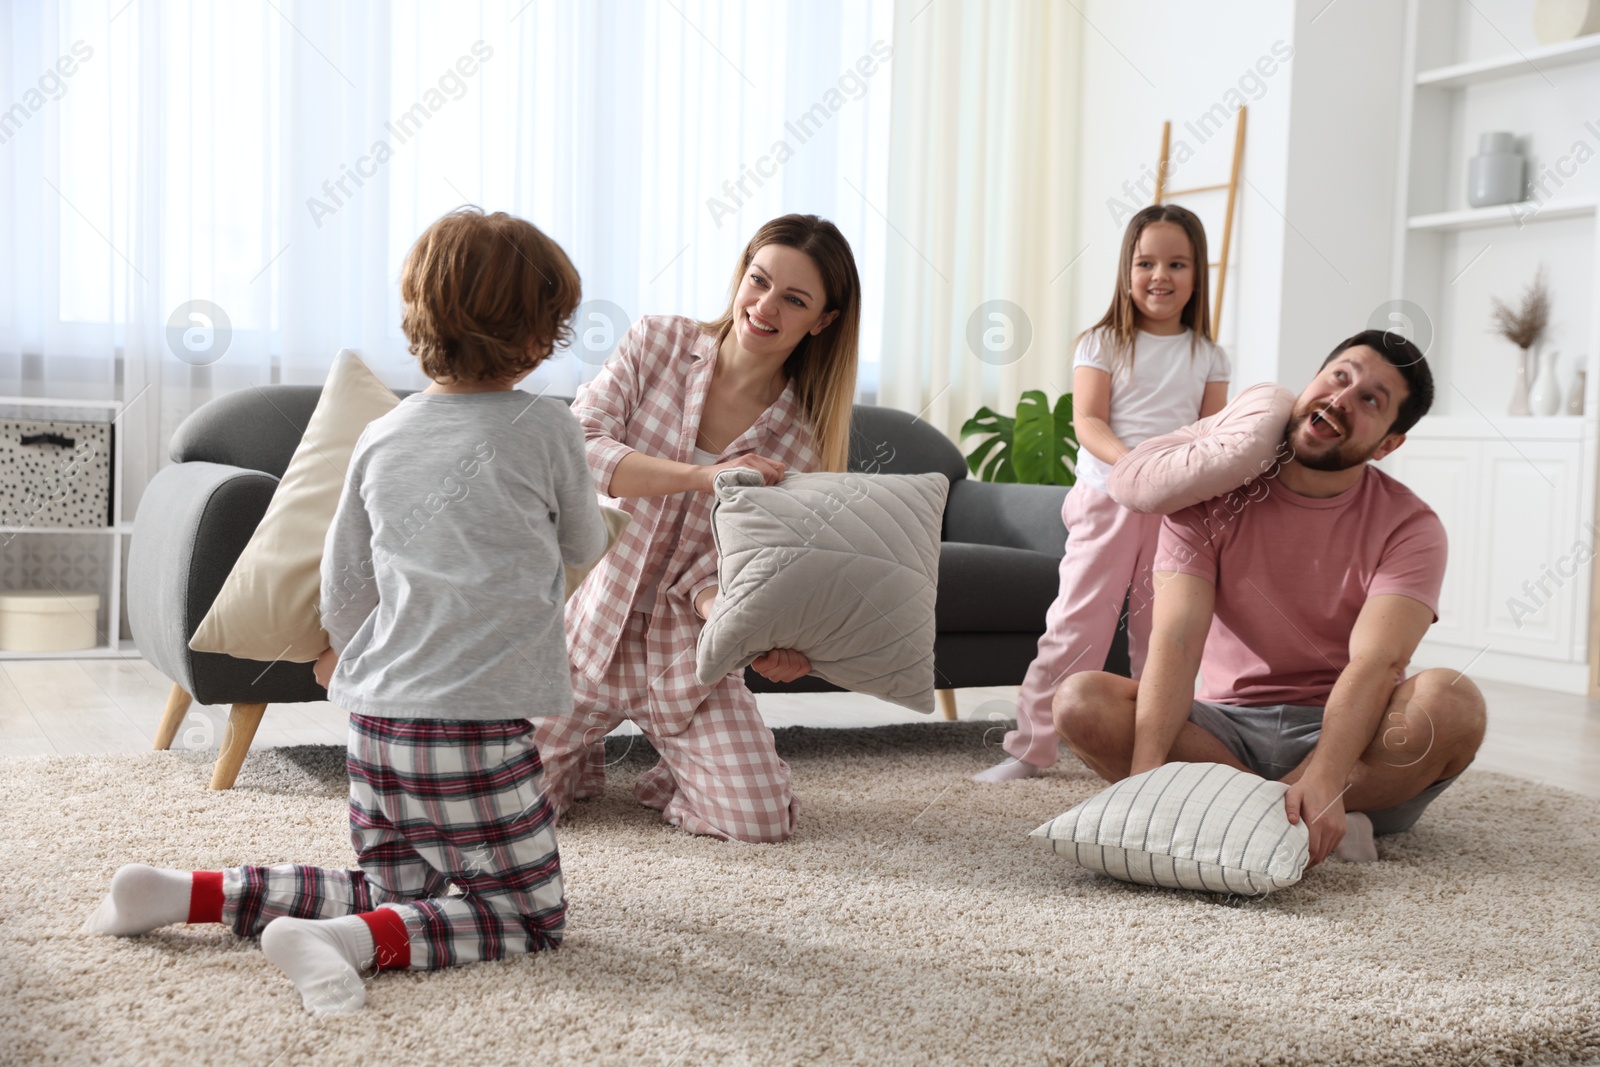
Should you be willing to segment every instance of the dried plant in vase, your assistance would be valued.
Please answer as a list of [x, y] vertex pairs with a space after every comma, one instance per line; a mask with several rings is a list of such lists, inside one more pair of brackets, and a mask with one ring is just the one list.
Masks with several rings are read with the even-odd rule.
[[1518, 347], [1519, 357], [1516, 382], [1508, 414], [1514, 416], [1528, 416], [1532, 414], [1529, 402], [1530, 352], [1543, 334], [1549, 319], [1549, 294], [1542, 265], [1524, 294], [1520, 307], [1514, 311], [1498, 298], [1493, 298], [1492, 331]]

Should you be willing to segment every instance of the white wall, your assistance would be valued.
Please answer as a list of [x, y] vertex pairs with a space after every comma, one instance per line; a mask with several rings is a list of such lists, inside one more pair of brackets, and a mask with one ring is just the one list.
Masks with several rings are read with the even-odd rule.
[[1311, 0], [1297, 3], [1289, 125], [1287, 193], [1283, 208], [1288, 221], [1283, 255], [1281, 316], [1277, 368], [1278, 380], [1298, 392], [1338, 341], [1369, 326], [1373, 313], [1389, 300], [1399, 129], [1404, 7], [1393, 0]]
[[[1078, 330], [1098, 319], [1109, 302], [1126, 214], [1112, 200], [1140, 208], [1151, 201], [1148, 184], [1130, 200], [1122, 185], [1153, 173], [1162, 120], [1172, 119], [1174, 146], [1183, 139], [1195, 154], [1168, 184], [1180, 187], [1225, 182], [1231, 160], [1233, 124], [1201, 141], [1197, 121], [1215, 105], [1249, 104], [1246, 146], [1220, 340], [1234, 357], [1233, 391], [1267, 379], [1299, 389], [1335, 342], [1364, 327], [1373, 311], [1389, 297], [1403, 8], [1392, 0], [1318, 0], [1296, 3], [1239, 0], [1183, 6], [1139, 0], [1089, 0], [1082, 9], [1093, 30], [1085, 34], [1078, 202], [1080, 239], [1090, 247], [1073, 270], [1074, 321]], [[1220, 252], [1225, 193], [1211, 193], [1179, 201], [1201, 213], [1215, 258]]]

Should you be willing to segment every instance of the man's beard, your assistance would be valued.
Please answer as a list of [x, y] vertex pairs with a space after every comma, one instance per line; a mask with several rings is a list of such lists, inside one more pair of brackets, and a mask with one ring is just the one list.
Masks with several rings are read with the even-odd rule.
[[1378, 445], [1363, 451], [1343, 437], [1333, 442], [1321, 442], [1314, 437], [1310, 439], [1322, 448], [1319, 452], [1295, 446], [1294, 442], [1308, 424], [1313, 411], [1306, 411], [1291, 418], [1286, 434], [1286, 441], [1291, 445], [1295, 461], [1304, 468], [1326, 472], [1336, 472], [1350, 469], [1367, 462], [1376, 451]]

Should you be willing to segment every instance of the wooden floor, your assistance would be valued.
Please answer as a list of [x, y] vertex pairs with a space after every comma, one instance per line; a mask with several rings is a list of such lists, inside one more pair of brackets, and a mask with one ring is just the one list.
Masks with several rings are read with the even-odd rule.
[[[143, 660], [0, 660], [0, 755], [127, 753], [149, 751], [171, 684]], [[1600, 702], [1534, 688], [1483, 682], [1490, 710], [1488, 735], [1476, 766], [1600, 797]], [[763, 695], [757, 698], [770, 726], [854, 727], [926, 720], [921, 715], [854, 693], [811, 695]], [[344, 744], [344, 714], [328, 703], [269, 706], [254, 745]], [[959, 690], [958, 706], [962, 719], [1002, 721], [1014, 716], [1015, 687]], [[194, 705], [172, 746], [215, 750], [222, 735], [228, 708]]]

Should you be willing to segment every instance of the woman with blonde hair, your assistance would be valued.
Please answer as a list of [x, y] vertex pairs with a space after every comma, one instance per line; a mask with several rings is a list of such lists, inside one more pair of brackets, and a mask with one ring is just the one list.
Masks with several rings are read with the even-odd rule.
[[[539, 720], [537, 741], [546, 769], [548, 794], [558, 813], [604, 789], [603, 737], [624, 720], [635, 721], [661, 756], [634, 788], [639, 800], [685, 831], [741, 841], [780, 841], [791, 837], [797, 808], [788, 772], [738, 670], [707, 686], [695, 679], [695, 641], [717, 595], [717, 558], [710, 525], [711, 494], [716, 473], [736, 466], [754, 469], [773, 485], [788, 471], [845, 469], [857, 363], [860, 285], [850, 246], [832, 223], [812, 215], [787, 215], [761, 226], [741, 256], [727, 310], [711, 323], [674, 316], [649, 316], [636, 323], [596, 379], [580, 389], [572, 408], [585, 432], [588, 464], [597, 489], [632, 517], [626, 533], [575, 593], [566, 607], [575, 713]], [[775, 682], [793, 681], [810, 671], [799, 651], [776, 648], [754, 661], [754, 669]]]

